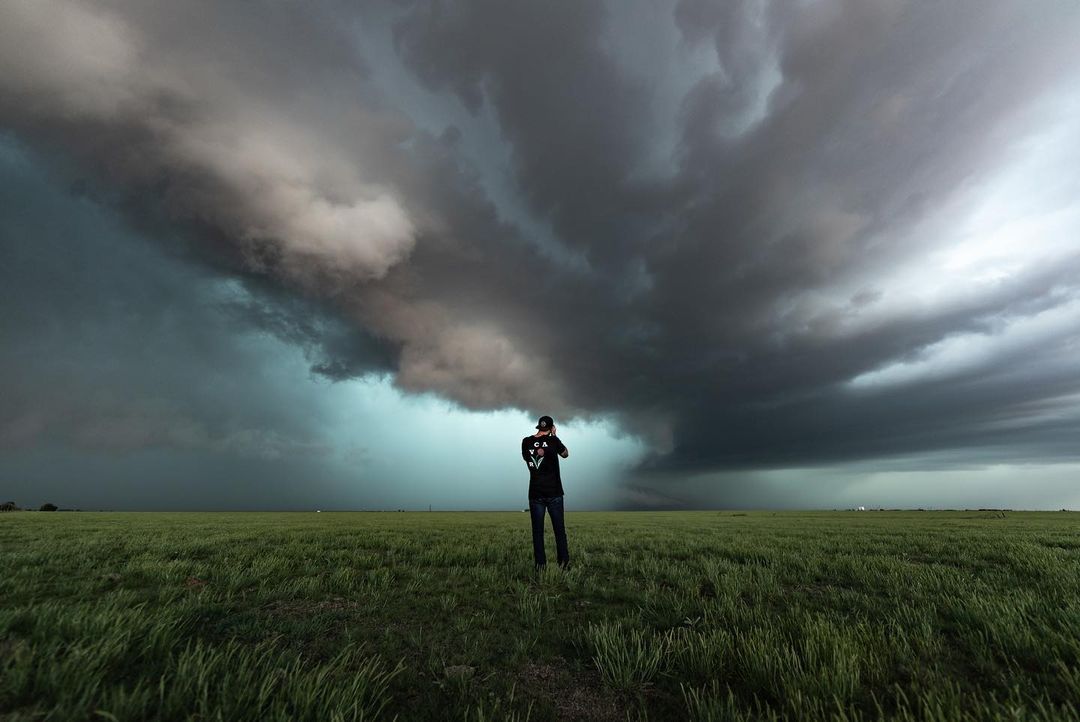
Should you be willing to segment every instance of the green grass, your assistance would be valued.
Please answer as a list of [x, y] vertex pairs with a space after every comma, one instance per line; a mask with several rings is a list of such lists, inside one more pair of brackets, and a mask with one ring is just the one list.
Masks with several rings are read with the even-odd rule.
[[1080, 514], [1062, 513], [920, 512], [771, 513], [605, 513], [568, 511], [567, 523], [573, 567], [533, 573], [528, 515], [517, 513], [370, 513], [222, 514], [16, 513], [0, 515], [0, 720], [332, 720], [775, 719], [1080, 719]]

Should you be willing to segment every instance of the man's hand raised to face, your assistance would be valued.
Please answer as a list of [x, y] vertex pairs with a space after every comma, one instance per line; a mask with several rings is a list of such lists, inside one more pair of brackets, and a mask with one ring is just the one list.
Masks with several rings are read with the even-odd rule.
[[[563, 450], [558, 454], [564, 458], [568, 458], [568, 451], [563, 443]], [[553, 425], [550, 430], [550, 435], [554, 437], [556, 434], [556, 427]]]

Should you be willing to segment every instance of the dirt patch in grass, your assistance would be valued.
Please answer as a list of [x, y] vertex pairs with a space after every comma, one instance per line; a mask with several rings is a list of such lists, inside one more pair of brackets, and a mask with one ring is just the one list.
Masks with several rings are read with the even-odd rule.
[[551, 662], [528, 662], [519, 670], [518, 677], [520, 681], [519, 688], [528, 690], [536, 696], [550, 701], [555, 710], [557, 719], [566, 722], [606, 722], [625, 719], [625, 703], [616, 693], [604, 686], [596, 670], [575, 670], [562, 657], [557, 657]]

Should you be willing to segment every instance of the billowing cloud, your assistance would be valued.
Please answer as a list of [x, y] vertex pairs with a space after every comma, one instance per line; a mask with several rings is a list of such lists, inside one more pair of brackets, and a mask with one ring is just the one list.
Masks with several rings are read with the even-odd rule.
[[[472, 410], [518, 408], [580, 418], [610, 418], [654, 451], [629, 489], [641, 500], [661, 498], [670, 475], [809, 466], [917, 454], [939, 467], [957, 463], [1074, 459], [1080, 392], [1075, 356], [1080, 323], [1080, 174], [1080, 7], [1048, 0], [1031, 6], [881, 2], [678, 2], [438, 3], [188, 4], [183, 12], [120, 1], [15, 1], [0, 8], [0, 124], [50, 162], [55, 174], [210, 271], [267, 289], [267, 304], [236, 311], [237, 324], [258, 324], [311, 351], [313, 368], [334, 380], [388, 371], [404, 392], [436, 394]], [[345, 324], [354, 334], [283, 310], [296, 303]], [[138, 412], [144, 429], [179, 413], [153, 406]], [[97, 443], [131, 441], [120, 422]]]
[[[34, 132], [49, 125], [59, 141], [69, 145], [121, 190], [141, 192], [156, 184], [162, 210], [172, 221], [205, 223], [252, 256], [262, 250], [281, 253], [280, 267], [288, 276], [304, 276], [308, 265], [360, 278], [378, 277], [406, 257], [413, 244], [414, 227], [404, 209], [384, 188], [365, 180], [364, 160], [342, 163], [334, 146], [321, 142], [317, 128], [305, 127], [303, 115], [279, 107], [268, 112], [234, 72], [220, 72], [221, 64], [200, 67], [201, 51], [167, 42], [174, 29], [124, 16], [120, 9], [87, 3], [17, 1], [5, 6], [0, 61], [6, 72], [2, 101], [14, 126]], [[341, 77], [362, 77], [362, 68], [342, 57]], [[115, 138], [87, 135], [98, 129], [123, 133]], [[369, 120], [358, 113], [353, 119], [361, 127]]]

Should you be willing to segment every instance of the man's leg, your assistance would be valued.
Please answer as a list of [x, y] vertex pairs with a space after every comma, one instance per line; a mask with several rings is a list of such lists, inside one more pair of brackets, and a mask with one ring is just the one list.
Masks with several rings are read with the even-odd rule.
[[533, 543], [534, 557], [534, 562], [538, 568], [546, 565], [546, 558], [544, 546], [544, 526], [545, 504], [538, 500], [530, 499], [529, 501]]
[[563, 496], [558, 496], [551, 500], [548, 509], [551, 516], [557, 549], [557, 558], [559, 566], [566, 567], [569, 563], [569, 558], [567, 538], [564, 523], [564, 509]]

